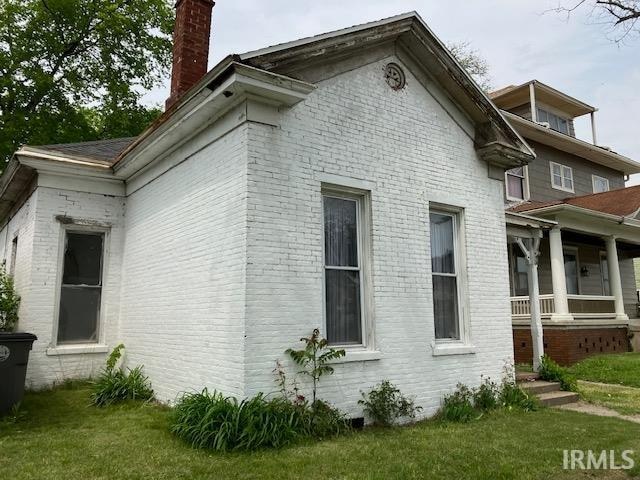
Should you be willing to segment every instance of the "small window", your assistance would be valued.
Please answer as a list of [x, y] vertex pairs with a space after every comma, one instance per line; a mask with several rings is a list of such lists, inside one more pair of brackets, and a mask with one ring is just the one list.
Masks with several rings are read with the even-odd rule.
[[528, 264], [524, 254], [521, 249], [517, 244], [512, 244], [512, 260], [511, 264], [512, 272], [512, 292], [514, 296], [529, 296], [528, 285]]
[[538, 107], [537, 112], [537, 121], [541, 123], [548, 123], [550, 128], [561, 133], [569, 135], [568, 120]]
[[596, 175], [592, 175], [592, 179], [593, 193], [600, 193], [609, 191], [610, 187], [609, 186], [609, 181], [607, 178]]
[[17, 256], [18, 242], [18, 236], [15, 236], [12, 242], [11, 259], [10, 270], [9, 272], [10, 276], [14, 277], [15, 273]]
[[65, 237], [65, 244], [58, 324], [57, 344], [88, 343], [94, 343], [98, 341], [98, 334], [102, 288], [104, 237], [104, 233], [67, 231]]
[[550, 162], [551, 180], [553, 188], [573, 193], [574, 191], [574, 187], [573, 172], [572, 168], [554, 162]]
[[460, 213], [450, 212], [446, 210], [431, 209], [430, 217], [431, 255], [435, 336], [436, 340], [461, 340], [461, 281], [460, 274], [461, 270], [460, 253]]
[[364, 195], [341, 193], [324, 193], [323, 198], [324, 228], [325, 312], [326, 336], [330, 345], [364, 345], [366, 336], [364, 331], [365, 319], [363, 304], [364, 292], [363, 237]]
[[506, 171], [506, 189], [507, 199], [510, 200], [522, 201], [528, 198], [527, 171], [527, 167], [521, 166], [523, 167], [517, 167]]

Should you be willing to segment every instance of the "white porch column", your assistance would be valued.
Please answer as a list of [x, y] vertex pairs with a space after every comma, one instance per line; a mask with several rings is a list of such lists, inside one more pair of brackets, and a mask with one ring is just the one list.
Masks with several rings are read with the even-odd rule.
[[554, 299], [554, 313], [551, 318], [554, 321], [562, 321], [573, 320], [572, 316], [569, 312], [567, 295], [566, 280], [563, 249], [561, 235], [561, 231], [559, 227], [554, 227], [549, 232], [550, 255], [551, 261], [552, 284]]
[[538, 230], [538, 236], [534, 239], [527, 239], [527, 244], [525, 245], [522, 239], [517, 238], [517, 242], [527, 261], [528, 265], [528, 283], [530, 314], [530, 325], [532, 341], [533, 358], [532, 361], [533, 371], [537, 372], [540, 369], [541, 359], [544, 354], [543, 329], [542, 324], [540, 306], [538, 272], [538, 264], [540, 237], [543, 234]]
[[625, 312], [621, 278], [617, 251], [616, 240], [614, 236], [605, 237], [606, 247], [607, 261], [609, 273], [609, 281], [611, 293], [615, 298], [615, 306], [616, 320], [627, 321], [628, 317]]

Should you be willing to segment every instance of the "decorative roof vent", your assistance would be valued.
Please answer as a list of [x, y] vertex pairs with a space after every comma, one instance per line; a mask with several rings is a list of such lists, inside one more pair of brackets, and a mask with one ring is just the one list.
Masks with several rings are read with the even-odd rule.
[[406, 78], [403, 70], [398, 64], [394, 63], [388, 63], [385, 68], [385, 75], [386, 83], [394, 90], [400, 90], [404, 88], [406, 84]]

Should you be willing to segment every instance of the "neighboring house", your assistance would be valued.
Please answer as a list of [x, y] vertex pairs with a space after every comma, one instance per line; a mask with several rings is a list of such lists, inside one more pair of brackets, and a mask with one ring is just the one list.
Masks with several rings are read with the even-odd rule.
[[432, 414], [459, 382], [476, 386], [484, 375], [498, 380], [513, 357], [503, 196], [505, 171], [532, 161], [533, 152], [415, 13], [226, 58], [200, 79], [192, 70], [206, 64], [207, 50], [180, 46], [209, 45], [201, 28], [188, 28], [190, 24], [208, 24], [211, 6], [201, 0], [185, 0], [178, 4], [172, 95], [167, 112], [137, 139], [20, 148], [0, 179], [1, 246], [22, 297], [20, 328], [37, 334], [27, 378], [35, 388], [68, 378], [95, 374], [118, 341], [126, 344], [128, 365], [143, 364], [160, 400], [171, 401], [180, 393], [206, 387], [239, 396], [274, 391], [274, 363], [316, 327], [347, 354], [320, 386], [323, 397], [354, 415], [362, 415], [357, 403], [361, 392], [388, 378]]
[[[518, 212], [530, 216], [531, 226], [545, 232], [539, 250], [538, 277], [545, 352], [560, 362], [567, 364], [596, 353], [629, 351], [629, 326], [632, 334], [637, 328], [638, 304], [633, 260], [640, 255], [640, 187], [625, 188], [625, 177], [640, 172], [640, 164], [596, 143], [595, 108], [535, 80], [518, 86], [512, 86], [493, 92], [490, 96], [508, 120], [535, 151], [536, 159], [527, 166], [514, 168], [506, 173], [506, 200], [509, 212]], [[524, 252], [511, 236], [509, 247], [515, 362], [532, 361], [532, 339], [530, 333], [529, 271]], [[593, 144], [575, 138], [574, 118], [591, 114]]]

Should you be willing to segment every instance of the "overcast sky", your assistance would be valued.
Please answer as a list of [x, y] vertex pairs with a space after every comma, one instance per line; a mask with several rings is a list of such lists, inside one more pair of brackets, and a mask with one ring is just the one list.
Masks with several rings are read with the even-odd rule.
[[[485, 58], [490, 66], [493, 87], [497, 88], [511, 84], [518, 84], [535, 78], [600, 109], [596, 114], [599, 144], [612, 147], [615, 151], [640, 161], [640, 38], [630, 39], [623, 44], [616, 44], [605, 27], [597, 24], [586, 9], [574, 12], [568, 21], [565, 16], [547, 10], [558, 5], [558, 0], [427, 0], [325, 0], [321, 1], [297, 0], [217, 0], [213, 12], [212, 43], [209, 61], [209, 69], [227, 54], [238, 53], [375, 20], [414, 10], [418, 12], [435, 33], [444, 43], [467, 41]], [[147, 94], [146, 101], [162, 104], [169, 92], [166, 86]], [[591, 140], [587, 117], [576, 120], [579, 138]], [[640, 184], [640, 175], [631, 182]]]

